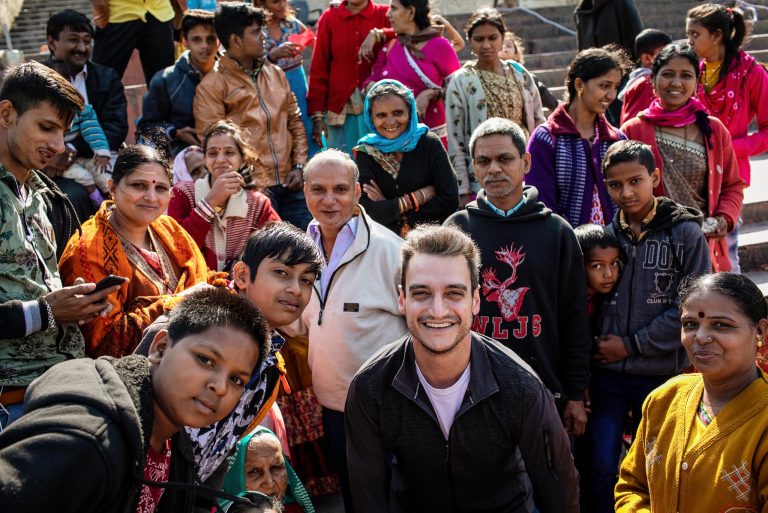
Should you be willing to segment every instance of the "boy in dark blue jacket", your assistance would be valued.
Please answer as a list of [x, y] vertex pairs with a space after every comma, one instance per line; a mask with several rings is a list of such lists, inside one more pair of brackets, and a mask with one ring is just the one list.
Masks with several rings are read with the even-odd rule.
[[202, 79], [215, 65], [219, 44], [213, 24], [213, 13], [197, 9], [186, 11], [182, 21], [182, 42], [187, 49], [174, 64], [156, 73], [150, 83], [142, 102], [142, 115], [138, 122], [139, 131], [143, 132], [156, 128], [164, 130], [172, 141], [172, 150], [175, 155], [188, 146], [201, 144], [195, 132], [195, 123], [192, 107], [196, 88]]
[[605, 155], [602, 168], [608, 192], [619, 209], [607, 231], [619, 240], [624, 268], [613, 293], [603, 306], [595, 347], [594, 362], [590, 386], [592, 412], [589, 419], [587, 433], [590, 446], [587, 496], [592, 513], [613, 512], [613, 497], [627, 412], [631, 410], [635, 432], [640, 419], [642, 404], [649, 392], [687, 367], [688, 361], [681, 343], [677, 292], [679, 283], [689, 276], [708, 273], [711, 268], [708, 247], [701, 228], [703, 216], [700, 211], [680, 205], [665, 197], [654, 198], [653, 190], [661, 179], [650, 146], [632, 140], [615, 143]]

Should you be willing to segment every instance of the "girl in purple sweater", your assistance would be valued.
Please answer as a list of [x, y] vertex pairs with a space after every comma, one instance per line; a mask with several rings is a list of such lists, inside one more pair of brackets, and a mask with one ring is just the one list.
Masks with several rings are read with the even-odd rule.
[[568, 102], [558, 106], [545, 123], [537, 128], [531, 136], [527, 150], [531, 155], [531, 169], [525, 180], [526, 185], [534, 185], [539, 190], [539, 200], [553, 211], [566, 219], [573, 227], [589, 223], [604, 225], [610, 223], [616, 209], [606, 190], [601, 169], [602, 160], [610, 145], [626, 138], [619, 130], [610, 125], [605, 116], [605, 112], [615, 97], [622, 76], [629, 63], [626, 55], [617, 48], [605, 47], [585, 50], [579, 53], [570, 64], [566, 80]]

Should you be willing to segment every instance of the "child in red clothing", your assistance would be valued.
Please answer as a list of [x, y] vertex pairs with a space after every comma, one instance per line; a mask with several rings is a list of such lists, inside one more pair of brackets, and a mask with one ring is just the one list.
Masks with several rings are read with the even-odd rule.
[[665, 32], [654, 29], [645, 29], [635, 37], [635, 53], [638, 57], [638, 67], [631, 72], [626, 84], [617, 97], [622, 103], [620, 122], [621, 126], [627, 121], [649, 106], [655, 97], [651, 76], [651, 71], [653, 60], [664, 47], [672, 42], [671, 37]]

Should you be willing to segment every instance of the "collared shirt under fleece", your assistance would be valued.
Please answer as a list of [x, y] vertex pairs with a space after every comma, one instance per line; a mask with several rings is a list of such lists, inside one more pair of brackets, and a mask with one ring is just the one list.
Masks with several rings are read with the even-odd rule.
[[311, 370], [314, 390], [321, 405], [336, 411], [343, 411], [349, 386], [353, 377], [363, 363], [382, 347], [407, 333], [406, 323], [399, 310], [397, 287], [400, 269], [400, 250], [403, 240], [388, 229], [372, 220], [361, 206], [359, 210], [357, 231], [354, 240], [329, 278], [324, 300], [321, 300], [320, 283], [315, 281], [313, 294], [301, 317], [301, 323], [309, 334], [308, 363]]
[[328, 286], [331, 277], [341, 262], [343, 257], [349, 248], [353, 243], [356, 235], [359, 222], [359, 217], [355, 216], [345, 223], [337, 235], [329, 257], [325, 257], [326, 253], [322, 244], [322, 235], [319, 223], [313, 219], [308, 226], [308, 232], [313, 239], [325, 260], [322, 272], [320, 278], [321, 287], [320, 291], [322, 299], [325, 299]]

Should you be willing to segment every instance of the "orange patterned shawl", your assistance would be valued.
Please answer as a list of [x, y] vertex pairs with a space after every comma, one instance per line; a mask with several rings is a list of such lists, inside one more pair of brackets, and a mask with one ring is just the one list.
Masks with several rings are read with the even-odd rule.
[[[117, 233], [107, 219], [114, 203], [105, 201], [98, 213], [82, 225], [82, 233], [72, 235], [58, 264], [63, 284], [71, 286], [77, 277], [82, 277], [87, 282], [96, 282], [111, 274], [130, 278], [116, 293], [109, 295], [108, 300], [114, 309], [106, 316], [80, 326], [86, 341], [86, 354], [93, 358], [104, 355], [120, 357], [131, 353], [141, 339], [143, 330], [176, 302], [173, 295], [163, 293], [143, 270], [132, 265], [128, 258]], [[204, 258], [194, 241], [178, 223], [167, 215], [162, 215], [150, 225], [157, 241], [164, 247], [179, 283], [174, 292], [178, 293], [201, 281], [224, 286], [224, 274], [209, 271]]]

